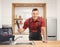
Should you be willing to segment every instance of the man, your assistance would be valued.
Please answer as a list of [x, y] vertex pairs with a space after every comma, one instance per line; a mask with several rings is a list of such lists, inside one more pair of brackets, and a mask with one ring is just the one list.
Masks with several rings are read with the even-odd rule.
[[43, 38], [43, 42], [47, 42], [46, 39], [46, 25], [44, 19], [45, 18], [39, 17], [39, 12], [37, 8], [34, 8], [32, 11], [32, 17], [28, 19], [24, 22], [24, 25], [22, 29], [18, 29], [18, 33], [19, 31], [20, 33], [24, 31], [28, 26], [29, 30], [29, 40], [42, 40], [42, 34], [44, 39]]

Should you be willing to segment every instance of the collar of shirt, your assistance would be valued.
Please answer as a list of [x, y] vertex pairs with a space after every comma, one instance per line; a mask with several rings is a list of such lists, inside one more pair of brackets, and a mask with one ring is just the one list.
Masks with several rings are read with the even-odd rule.
[[30, 22], [38, 22], [40, 21], [40, 17], [37, 18], [36, 21], [34, 21], [32, 17], [30, 18]]

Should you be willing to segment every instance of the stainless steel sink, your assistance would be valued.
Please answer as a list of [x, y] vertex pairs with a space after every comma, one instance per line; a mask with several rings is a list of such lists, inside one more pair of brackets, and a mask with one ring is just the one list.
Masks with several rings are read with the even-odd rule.
[[17, 43], [14, 45], [33, 45], [33, 43]]
[[13, 44], [11, 45], [34, 45], [34, 44], [33, 40], [32, 42], [16, 42]]

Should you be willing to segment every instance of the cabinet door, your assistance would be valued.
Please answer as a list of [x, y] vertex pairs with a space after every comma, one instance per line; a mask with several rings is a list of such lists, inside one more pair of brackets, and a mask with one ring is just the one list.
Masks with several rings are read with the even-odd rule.
[[[51, 38], [54, 39], [55, 38], [56, 40], [57, 34], [57, 20], [52, 18], [48, 18], [50, 19], [47, 19], [47, 37], [51, 39]], [[54, 38], [54, 36], [55, 36], [55, 37]]]

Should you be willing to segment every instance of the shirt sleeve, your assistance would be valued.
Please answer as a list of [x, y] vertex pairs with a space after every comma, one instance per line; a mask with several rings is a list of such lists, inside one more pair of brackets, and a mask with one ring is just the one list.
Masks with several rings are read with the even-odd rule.
[[46, 26], [46, 22], [45, 22], [44, 18], [41, 18], [41, 27], [45, 27]]
[[25, 30], [28, 26], [28, 18], [24, 23], [23, 27]]

